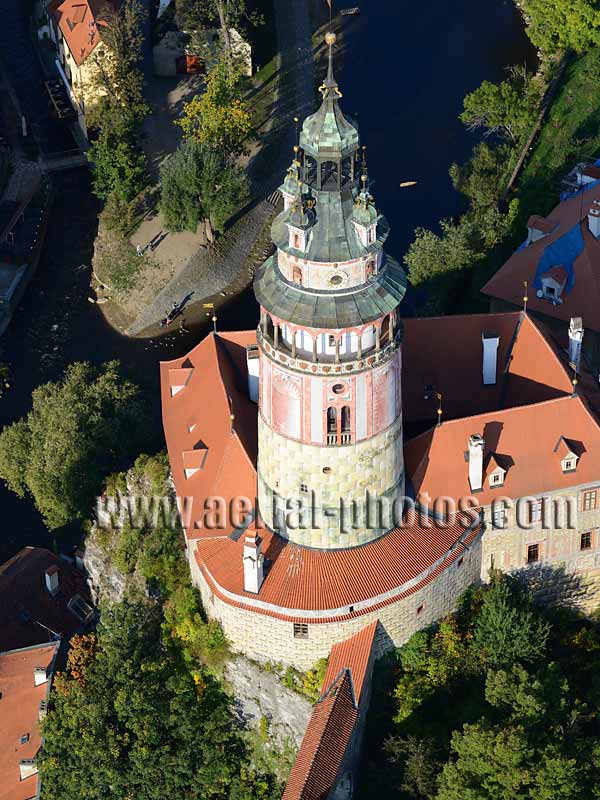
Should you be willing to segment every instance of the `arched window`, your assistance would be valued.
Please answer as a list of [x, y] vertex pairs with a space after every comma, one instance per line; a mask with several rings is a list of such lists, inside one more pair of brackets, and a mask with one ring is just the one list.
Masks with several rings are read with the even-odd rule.
[[333, 445], [337, 444], [337, 409], [333, 407], [329, 407], [327, 410], [327, 445]]
[[296, 249], [300, 249], [300, 238], [298, 234], [294, 234], [293, 237], [293, 247]]
[[375, 263], [372, 259], [367, 263], [366, 268], [366, 279], [368, 280], [373, 277], [373, 276], [375, 272]]
[[311, 156], [305, 155], [304, 160], [304, 178], [306, 183], [312, 186], [316, 183], [317, 171], [317, 162]]
[[265, 320], [266, 326], [265, 324], [266, 335], [269, 339], [274, 340], [274, 324], [272, 319], [270, 315], [266, 313]]
[[353, 177], [352, 161], [352, 157], [348, 157], [342, 160], [342, 185], [345, 185], [351, 181]]
[[351, 442], [351, 412], [350, 407], [344, 406], [341, 410], [341, 434], [342, 444], [347, 444]]
[[299, 266], [294, 266], [293, 269], [293, 281], [301, 286], [303, 282], [303, 275], [302, 271]]
[[338, 189], [338, 163], [334, 161], [328, 161], [321, 164], [321, 188], [326, 189]]

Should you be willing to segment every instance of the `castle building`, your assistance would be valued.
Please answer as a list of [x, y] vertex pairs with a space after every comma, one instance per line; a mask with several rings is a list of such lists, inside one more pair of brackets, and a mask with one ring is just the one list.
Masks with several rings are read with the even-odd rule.
[[[233, 649], [257, 659], [309, 668], [336, 645], [372, 625], [374, 655], [404, 643], [412, 633], [451, 612], [465, 588], [487, 578], [490, 567], [577, 576], [580, 598], [591, 598], [600, 572], [600, 403], [595, 382], [583, 373], [574, 387], [568, 356], [542, 325], [523, 312], [401, 320], [399, 310], [407, 282], [402, 268], [384, 249], [389, 227], [374, 201], [357, 128], [343, 115], [331, 61], [334, 37], [328, 34], [329, 65], [319, 109], [305, 120], [281, 191], [285, 206], [271, 226], [275, 252], [258, 270], [254, 285], [261, 316], [257, 331], [210, 334], [184, 357], [161, 364], [163, 422], [193, 581], [200, 591], [207, 614], [220, 621]], [[545, 527], [539, 504], [556, 495], [576, 498], [575, 528]], [[529, 511], [527, 526], [517, 518], [520, 504]]]
[[600, 265], [600, 161], [595, 164], [578, 164], [565, 181], [567, 190], [561, 194], [560, 203], [546, 216], [532, 215], [527, 222], [527, 239], [483, 287], [482, 292], [490, 298], [491, 311], [503, 311], [522, 307], [525, 281], [529, 310], [550, 327], [555, 335], [570, 348], [571, 360], [579, 366], [582, 356], [596, 375], [600, 375], [600, 291], [597, 276]]

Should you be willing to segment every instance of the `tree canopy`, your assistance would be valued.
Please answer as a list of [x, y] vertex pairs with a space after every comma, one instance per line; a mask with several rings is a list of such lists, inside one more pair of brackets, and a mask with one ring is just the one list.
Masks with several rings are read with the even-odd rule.
[[125, 797], [135, 797], [139, 800], [163, 800], [167, 797], [195, 800], [246, 800], [275, 797], [270, 780], [255, 773], [248, 762], [230, 704], [217, 682], [207, 673], [192, 674], [181, 662], [176, 647], [161, 638], [161, 608], [150, 601], [125, 599], [122, 603], [103, 608], [94, 646], [85, 645], [84, 656], [69, 664], [66, 672], [56, 676], [49, 711], [43, 724], [44, 743], [39, 765], [45, 800], [80, 800], [83, 786], [87, 800], [120, 800]]
[[184, 105], [183, 115], [176, 123], [181, 127], [186, 138], [208, 146], [218, 151], [226, 159], [232, 159], [240, 155], [245, 151], [246, 143], [253, 130], [252, 118], [248, 104], [242, 98], [242, 77], [239, 69], [231, 69], [226, 60], [221, 58], [206, 76], [206, 87], [204, 93]]
[[522, 5], [528, 20], [527, 32], [533, 44], [546, 53], [550, 54], [571, 49], [581, 53], [592, 46], [600, 44], [600, 6], [596, 0], [522, 0]]
[[524, 68], [512, 67], [509, 78], [498, 84], [485, 81], [475, 90], [464, 98], [464, 110], [460, 116], [461, 120], [471, 128], [483, 127], [490, 133], [498, 133], [514, 144], [519, 143], [532, 127], [541, 98], [541, 85], [538, 80], [529, 76]]
[[248, 180], [243, 170], [228, 162], [221, 153], [194, 141], [186, 141], [162, 165], [160, 177], [160, 207], [167, 229], [173, 231], [188, 229], [195, 231], [200, 217], [209, 218], [213, 228], [220, 231], [233, 213], [241, 207], [249, 195]]
[[418, 632], [398, 651], [396, 668], [389, 663], [385, 666], [389, 688], [378, 674], [367, 731], [367, 756], [364, 777], [365, 797], [378, 796], [408, 800], [579, 800], [600, 796], [600, 678], [596, 675], [600, 644], [600, 623], [566, 608], [539, 608], [524, 583], [495, 571], [488, 586], [470, 589], [460, 600], [458, 611], [436, 625]]
[[21, 496], [29, 492], [49, 528], [57, 528], [77, 519], [86, 519], [107, 472], [132, 455], [147, 438], [148, 418], [147, 408], [138, 387], [119, 373], [118, 362], [109, 362], [98, 369], [85, 362], [70, 365], [61, 381], [48, 383], [37, 388], [32, 395], [32, 409], [27, 416], [4, 429], [0, 435], [0, 476], [11, 490]]

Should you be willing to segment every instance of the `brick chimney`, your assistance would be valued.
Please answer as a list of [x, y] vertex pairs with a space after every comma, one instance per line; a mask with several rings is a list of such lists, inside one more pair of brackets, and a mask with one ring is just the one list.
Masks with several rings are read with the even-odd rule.
[[40, 667], [35, 667], [34, 670], [34, 686], [39, 686], [47, 683], [48, 678], [47, 676], [47, 672], [46, 668]]
[[595, 199], [588, 213], [588, 226], [591, 233], [596, 239], [600, 239], [600, 201]]
[[473, 434], [469, 437], [468, 450], [469, 478], [470, 487], [472, 492], [477, 492], [482, 489], [483, 481], [483, 468], [484, 438], [479, 434]]
[[264, 557], [262, 553], [262, 541], [254, 531], [246, 535], [244, 543], [243, 554], [244, 580], [244, 591], [251, 592], [257, 594], [260, 590], [264, 577], [263, 571], [264, 561]]
[[57, 565], [54, 564], [47, 568], [45, 572], [45, 581], [47, 590], [53, 597], [57, 595], [59, 591], [59, 573]]

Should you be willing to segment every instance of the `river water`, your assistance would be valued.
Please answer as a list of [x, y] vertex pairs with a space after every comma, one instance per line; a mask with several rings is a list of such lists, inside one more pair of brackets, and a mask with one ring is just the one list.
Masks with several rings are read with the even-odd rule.
[[[361, 135], [368, 148], [369, 169], [378, 206], [384, 211], [392, 226], [388, 250], [401, 259], [417, 226], [432, 227], [442, 218], [460, 213], [464, 203], [447, 178], [450, 163], [465, 160], [476, 138], [458, 120], [464, 95], [485, 80], [501, 80], [508, 64], [536, 61], [515, 8], [509, 0], [465, 0], [453, 4], [440, 0], [417, 4], [388, 0], [373, 0], [361, 3], [361, 16], [348, 23], [343, 68], [338, 76], [343, 94], [342, 106], [359, 121]], [[29, 410], [31, 391], [42, 382], [58, 378], [67, 364], [78, 359], [99, 363], [111, 358], [120, 359], [126, 372], [142, 384], [152, 401], [158, 431], [160, 424], [157, 362], [183, 354], [206, 334], [207, 326], [198, 326], [187, 335], [171, 334], [160, 340], [129, 340], [108, 327], [99, 309], [88, 302], [89, 272], [83, 265], [90, 265], [98, 209], [89, 191], [89, 175], [82, 169], [57, 177], [57, 195], [44, 252], [36, 276], [11, 327], [3, 339], [4, 357], [13, 366], [13, 386], [0, 401], [0, 425], [8, 424]], [[0, 563], [26, 544], [52, 546], [52, 538], [32, 504], [0, 487]], [[246, 291], [219, 314], [220, 329], [242, 329], [256, 325], [257, 311], [251, 290]], [[418, 180], [415, 188], [400, 190], [400, 181]]]

